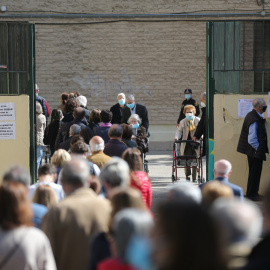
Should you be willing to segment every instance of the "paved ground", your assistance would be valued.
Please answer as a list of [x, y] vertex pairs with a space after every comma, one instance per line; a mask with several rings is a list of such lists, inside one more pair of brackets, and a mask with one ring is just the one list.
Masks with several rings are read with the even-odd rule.
[[[172, 185], [172, 178], [171, 180], [172, 173], [172, 169], [173, 151], [151, 151], [146, 158], [149, 162], [149, 175], [152, 185], [153, 194], [152, 205], [152, 209], [155, 213], [155, 208], [158, 202], [164, 199], [166, 195], [167, 190], [170, 185]], [[184, 169], [178, 169], [177, 171], [180, 178], [181, 179], [177, 181], [185, 181]], [[205, 174], [205, 159], [203, 159], [204, 176]]]

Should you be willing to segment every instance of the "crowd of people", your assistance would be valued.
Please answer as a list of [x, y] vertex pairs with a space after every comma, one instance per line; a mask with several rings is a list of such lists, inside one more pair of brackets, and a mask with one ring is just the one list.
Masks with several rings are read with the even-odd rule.
[[[71, 94], [62, 93], [60, 107], [52, 111], [50, 124], [45, 127], [47, 116], [37, 118], [42, 119], [37, 132], [40, 146], [47, 145], [51, 150], [51, 163], [42, 164], [39, 156], [37, 181], [33, 184], [27, 171], [19, 166], [13, 166], [4, 174], [0, 187], [0, 269], [32, 269], [65, 270], [84, 269], [111, 270], [115, 269], [126, 270], [241, 270], [270, 269], [269, 253], [270, 249], [270, 185], [266, 190], [261, 210], [254, 202], [244, 198], [242, 188], [232, 184], [229, 180], [232, 170], [231, 162], [223, 159], [216, 162], [214, 168], [215, 179], [198, 186], [188, 181], [181, 181], [167, 187], [165, 199], [160, 202], [152, 213], [152, 186], [148, 175], [143, 169], [143, 156], [145, 147], [138, 138], [147, 142], [149, 124], [146, 106], [136, 103], [133, 96], [117, 95], [118, 103], [109, 110], [88, 110], [85, 97], [76, 92]], [[183, 107], [183, 112], [186, 117], [179, 121], [176, 139], [185, 136], [191, 140], [196, 140], [201, 136], [198, 128], [203, 121], [198, 121], [194, 124], [196, 112], [192, 104]], [[42, 115], [42, 106], [37, 106], [37, 114]], [[186, 147], [178, 151], [194, 151]], [[194, 180], [194, 173], [186, 170], [186, 174], [191, 174]], [[201, 99], [204, 105], [205, 97], [203, 93]]]

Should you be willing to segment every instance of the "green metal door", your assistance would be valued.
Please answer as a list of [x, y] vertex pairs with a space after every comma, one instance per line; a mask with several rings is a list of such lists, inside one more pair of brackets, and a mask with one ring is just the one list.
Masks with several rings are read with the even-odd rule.
[[35, 112], [35, 93], [34, 89], [35, 79], [35, 29], [34, 24], [31, 24], [23, 22], [0, 22], [0, 95], [5, 96], [26, 94], [29, 95], [30, 129], [30, 154], [30, 172], [33, 180], [36, 178], [36, 151]]
[[229, 94], [254, 94], [259, 95], [269, 91], [270, 87], [270, 21], [261, 21], [239, 21], [211, 22], [207, 23], [207, 102], [207, 117], [208, 121], [207, 130], [207, 175], [209, 180], [213, 179], [214, 155], [214, 96], [216, 93]]
[[207, 179], [211, 180], [214, 179], [213, 171], [214, 167], [214, 97], [215, 93], [234, 93], [239, 91], [240, 87], [240, 65], [241, 53], [240, 44], [241, 46], [240, 22], [209, 22], [207, 25], [207, 117], [208, 121], [207, 130]]

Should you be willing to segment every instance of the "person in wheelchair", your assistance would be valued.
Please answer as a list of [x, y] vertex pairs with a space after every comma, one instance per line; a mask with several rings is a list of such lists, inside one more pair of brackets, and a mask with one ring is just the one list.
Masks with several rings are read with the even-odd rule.
[[[179, 126], [176, 131], [175, 137], [175, 141], [180, 140], [189, 140], [191, 141], [195, 133], [197, 127], [200, 120], [201, 119], [195, 116], [196, 112], [196, 108], [192, 105], [185, 105], [184, 110], [185, 117], [184, 119], [180, 121]], [[179, 143], [179, 149], [177, 149], [177, 155], [180, 156], [199, 156], [199, 147], [196, 147], [196, 143], [189, 142], [191, 143]], [[186, 180], [190, 180], [189, 176], [191, 175], [191, 168], [189, 167], [192, 167], [192, 180], [196, 182], [197, 170], [196, 172], [197, 163], [195, 159], [187, 159], [187, 163], [184, 165], [188, 167], [185, 170]], [[180, 165], [181, 160], [178, 160], [178, 165]]]

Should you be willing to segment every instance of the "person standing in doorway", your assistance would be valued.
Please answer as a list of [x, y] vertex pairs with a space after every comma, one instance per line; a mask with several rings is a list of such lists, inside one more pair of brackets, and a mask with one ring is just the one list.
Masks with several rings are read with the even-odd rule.
[[249, 173], [247, 187], [246, 197], [254, 201], [262, 200], [262, 196], [258, 194], [260, 181], [263, 162], [266, 160], [266, 153], [269, 153], [268, 148], [267, 138], [267, 134], [265, 126], [265, 120], [263, 117], [264, 112], [265, 112], [267, 107], [264, 98], [257, 98], [252, 101], [253, 110], [246, 115], [242, 128], [237, 149], [237, 151], [243, 154], [247, 155], [248, 159], [249, 169]]
[[190, 89], [185, 89], [184, 94], [185, 92], [185, 99], [182, 103], [180, 113], [178, 118], [176, 127], [178, 128], [179, 126], [180, 121], [184, 119], [185, 117], [184, 111], [184, 107], [187, 105], [193, 105], [195, 107], [196, 111], [195, 116], [198, 116], [200, 113], [200, 111], [198, 103], [192, 97], [192, 90]]

